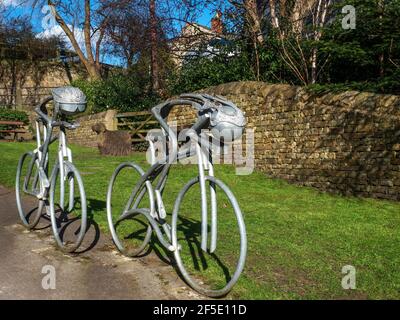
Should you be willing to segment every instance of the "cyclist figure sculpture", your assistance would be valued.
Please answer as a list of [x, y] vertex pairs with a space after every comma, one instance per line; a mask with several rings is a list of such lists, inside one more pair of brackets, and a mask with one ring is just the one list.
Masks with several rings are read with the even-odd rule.
[[[24, 226], [29, 229], [34, 229], [38, 224], [42, 216], [50, 216], [52, 228], [57, 245], [62, 251], [70, 253], [76, 251], [82, 242], [86, 231], [87, 217], [86, 197], [82, 180], [79, 172], [72, 163], [72, 153], [67, 144], [66, 129], [75, 130], [79, 125], [66, 121], [66, 117], [86, 110], [86, 97], [79, 89], [72, 87], [62, 87], [53, 90], [52, 95], [44, 99], [35, 109], [38, 116], [36, 120], [36, 133], [37, 147], [34, 151], [25, 153], [21, 158], [18, 165], [16, 180], [16, 198], [19, 215]], [[59, 142], [55, 163], [49, 176], [49, 147], [55, 140]], [[45, 105], [53, 101], [53, 110], [51, 117]], [[57, 133], [53, 134], [54, 128], [59, 128]]]
[[[107, 195], [107, 217], [113, 240], [119, 251], [130, 257], [136, 257], [144, 253], [154, 231], [159, 241], [169, 252], [173, 253], [177, 268], [186, 282], [195, 290], [209, 297], [219, 297], [228, 293], [237, 281], [244, 267], [247, 249], [247, 242], [245, 225], [239, 205], [234, 195], [227, 185], [215, 177], [211, 151], [212, 147], [210, 140], [218, 144], [232, 142], [242, 136], [246, 122], [243, 113], [233, 103], [222, 98], [203, 94], [186, 94], [177, 99], [164, 102], [151, 109], [152, 113], [161, 126], [163, 138], [167, 140], [169, 146], [161, 159], [156, 160], [155, 145], [157, 138], [155, 134], [148, 137], [152, 159], [150, 169], [145, 172], [138, 164], [131, 162], [124, 163], [118, 166], [111, 179]], [[198, 175], [187, 183], [178, 194], [172, 211], [171, 224], [167, 223], [168, 217], [163, 195], [167, 183], [167, 179], [173, 162], [195, 157], [198, 165]], [[179, 106], [191, 106], [197, 111], [198, 119], [187, 133], [189, 140], [179, 147], [177, 133], [166, 123], [172, 109]], [[181, 256], [185, 248], [193, 254], [200, 254], [200, 260], [204, 260], [205, 254], [209, 255], [224, 269], [225, 277], [224, 283], [216, 283], [212, 276], [208, 281], [207, 263], [203, 262], [204, 273], [198, 277], [193, 275], [193, 270], [201, 268], [197, 265], [193, 268], [186, 266], [188, 259]], [[191, 219], [185, 219], [180, 211], [185, 198], [189, 196], [191, 190], [199, 186], [200, 191], [190, 203], [200, 202], [200, 218], [198, 224]], [[232, 261], [233, 269], [228, 271], [216, 255], [217, 247], [234, 246], [234, 235], [238, 238], [237, 247], [232, 248], [232, 256], [237, 252], [237, 261]], [[238, 231], [229, 239], [218, 238], [219, 229], [225, 228], [224, 224], [217, 223], [219, 218], [229, 219], [229, 229]], [[189, 221], [191, 225], [185, 238], [189, 240], [189, 245], [184, 244], [178, 221]], [[122, 222], [137, 220], [140, 226], [135, 230], [126, 230], [133, 225], [123, 227]], [[136, 182], [132, 184], [132, 179], [126, 179], [123, 175], [123, 171], [131, 171], [138, 175]], [[219, 217], [220, 210], [226, 211], [230, 207], [226, 216]], [[122, 205], [118, 207], [116, 203], [122, 199]], [[194, 239], [197, 234], [200, 236], [200, 241]], [[200, 230], [196, 233], [194, 229], [198, 225]], [[125, 189], [127, 193], [125, 197], [121, 195]], [[122, 235], [118, 228], [128, 234]], [[221, 245], [222, 240], [228, 241]]]

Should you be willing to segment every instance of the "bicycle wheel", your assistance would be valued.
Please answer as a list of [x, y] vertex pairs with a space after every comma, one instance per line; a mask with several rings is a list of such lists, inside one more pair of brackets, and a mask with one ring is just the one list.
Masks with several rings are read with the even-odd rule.
[[[79, 172], [71, 162], [64, 160], [61, 169], [58, 160], [55, 166], [51, 177], [50, 196], [50, 214], [53, 233], [58, 247], [64, 252], [71, 253], [77, 250], [83, 241], [86, 232], [87, 222], [87, 210], [86, 197], [82, 179]], [[78, 197], [74, 196], [76, 192]]]
[[[175, 203], [172, 218], [172, 242], [174, 247], [179, 249], [174, 252], [177, 266], [184, 280], [195, 290], [204, 295], [211, 297], [220, 297], [226, 295], [237, 282], [244, 267], [247, 249], [247, 239], [245, 225], [240, 208], [235, 197], [228, 187], [218, 179], [208, 176], [204, 178], [214, 186], [217, 200], [215, 205], [218, 215], [214, 226], [218, 232], [218, 242], [215, 251], [211, 253], [209, 249], [205, 252], [201, 248], [201, 237], [202, 231], [200, 186], [198, 177], [190, 181], [180, 192]], [[213, 241], [207, 241], [210, 248]], [[210, 203], [208, 211], [213, 207]], [[213, 222], [208, 221], [208, 226]]]
[[135, 257], [141, 254], [146, 248], [151, 238], [152, 232], [152, 228], [143, 212], [154, 212], [154, 200], [152, 196], [151, 183], [148, 181], [140, 185], [137, 184], [141, 176], [145, 173], [136, 163], [122, 163], [115, 171], [110, 181], [107, 194], [107, 216], [109, 227], [114, 243], [120, 252], [129, 257]]
[[38, 224], [45, 208], [45, 204], [44, 200], [39, 200], [37, 196], [40, 192], [39, 167], [37, 153], [29, 152], [23, 155], [20, 159], [18, 165], [16, 179], [16, 201], [19, 215], [22, 222], [25, 227], [30, 230], [35, 228]]

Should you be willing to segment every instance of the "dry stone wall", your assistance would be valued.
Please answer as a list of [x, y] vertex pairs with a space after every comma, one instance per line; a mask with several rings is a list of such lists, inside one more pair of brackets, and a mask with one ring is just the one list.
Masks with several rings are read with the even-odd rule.
[[45, 62], [45, 64], [25, 69], [17, 68], [17, 72], [13, 74], [6, 68], [0, 76], [0, 106], [15, 106], [20, 109], [28, 111], [32, 111], [35, 105], [39, 103], [43, 98], [51, 94], [53, 88], [70, 85], [71, 81], [81, 78], [85, 78], [85, 73], [80, 65], [71, 63], [65, 64]]
[[[272, 177], [280, 178], [296, 184], [313, 187], [330, 192], [368, 197], [400, 200], [400, 96], [384, 95], [351, 91], [337, 94], [314, 95], [303, 88], [286, 85], [271, 85], [259, 82], [236, 82], [209, 88], [203, 91], [210, 94], [221, 95], [235, 102], [245, 113], [249, 128], [253, 128], [255, 133], [254, 152], [256, 169]], [[82, 124], [79, 129], [68, 133], [70, 142], [91, 147], [97, 147], [97, 136], [91, 129], [92, 125], [100, 122], [105, 124], [108, 130], [117, 130], [116, 111], [110, 110], [99, 114], [86, 116], [77, 119]], [[186, 106], [172, 112], [169, 121], [176, 120], [179, 127], [192, 124], [196, 116], [194, 111]]]
[[79, 122], [80, 126], [77, 130], [68, 130], [67, 133], [69, 142], [83, 146], [92, 147], [97, 147], [98, 137], [96, 133], [92, 131], [92, 126], [98, 123], [102, 123], [106, 126], [107, 130], [113, 131], [117, 129], [117, 122], [116, 117], [117, 111], [113, 110], [109, 110], [104, 112], [96, 114], [91, 115], [87, 115], [77, 118], [76, 121]]
[[[240, 82], [226, 84], [206, 89], [205, 93], [222, 95], [234, 102], [245, 112], [249, 128], [255, 128], [255, 165], [257, 169], [272, 177], [281, 178], [296, 184], [315, 187], [321, 190], [338, 193], [397, 200], [400, 200], [400, 96], [383, 95], [370, 93], [348, 92], [337, 94], [313, 95], [303, 88], [286, 85], [273, 85], [257, 82]], [[179, 108], [171, 115], [170, 120], [177, 120], [179, 126], [194, 122], [195, 113], [188, 108]]]

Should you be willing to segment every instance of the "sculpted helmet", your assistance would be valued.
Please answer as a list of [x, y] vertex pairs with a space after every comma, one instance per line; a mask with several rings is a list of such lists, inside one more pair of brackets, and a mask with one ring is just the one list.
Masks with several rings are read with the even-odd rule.
[[54, 99], [55, 108], [64, 114], [69, 115], [76, 114], [74, 113], [84, 112], [87, 104], [86, 97], [83, 92], [79, 89], [71, 86], [63, 87], [57, 88], [52, 90], [52, 94]]
[[238, 139], [242, 136], [246, 124], [246, 120], [244, 115], [242, 111], [234, 104], [229, 102], [225, 102], [219, 106], [211, 115], [210, 122], [210, 127], [213, 133], [217, 132], [221, 138], [223, 138], [224, 142], [232, 142]]
[[246, 119], [242, 111], [233, 103], [220, 96], [213, 96], [206, 94], [186, 94], [181, 96], [182, 99], [189, 99], [198, 102], [197, 107], [199, 111], [199, 115], [205, 113], [209, 114], [210, 123], [209, 124], [209, 129], [211, 129], [211, 133], [216, 140], [220, 140], [224, 142], [232, 142], [240, 138], [243, 134], [246, 124]]

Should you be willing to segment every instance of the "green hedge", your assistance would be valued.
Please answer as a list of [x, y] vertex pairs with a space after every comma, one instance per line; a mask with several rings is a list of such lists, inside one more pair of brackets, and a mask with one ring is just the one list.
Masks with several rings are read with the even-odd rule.
[[[20, 111], [9, 109], [5, 107], [0, 107], [0, 121], [17, 121], [25, 123], [23, 124], [27, 124], [29, 123], [29, 119], [27, 113], [23, 111]], [[0, 130], [11, 130], [14, 126], [0, 125]], [[0, 133], [0, 137], [3, 137], [4, 135]]]
[[337, 93], [352, 90], [363, 92], [369, 92], [385, 94], [400, 94], [400, 71], [394, 76], [390, 76], [379, 79], [374, 82], [367, 82], [369, 81], [361, 82], [333, 83], [331, 84], [316, 84], [307, 86], [307, 89], [312, 93], [316, 94]]
[[255, 80], [253, 72], [248, 60], [248, 57], [244, 54], [239, 54], [230, 58], [228, 53], [222, 53], [213, 58], [200, 56], [191, 58], [186, 61], [179, 72], [171, 76], [168, 82], [170, 94], [175, 95], [191, 92], [213, 86], [225, 83], [237, 81]]
[[95, 113], [105, 111], [108, 109], [115, 109], [121, 112], [139, 111], [146, 110], [157, 104], [160, 100], [158, 96], [148, 93], [147, 88], [144, 88], [133, 75], [117, 74], [103, 80], [95, 81], [77, 80], [72, 83], [72, 85], [81, 89], [87, 97], [88, 101], [88, 106], [89, 112]]
[[9, 109], [8, 109], [5, 107], [0, 107], [0, 121], [20, 121], [26, 123], [24, 124], [28, 124], [29, 120], [27, 112]]

